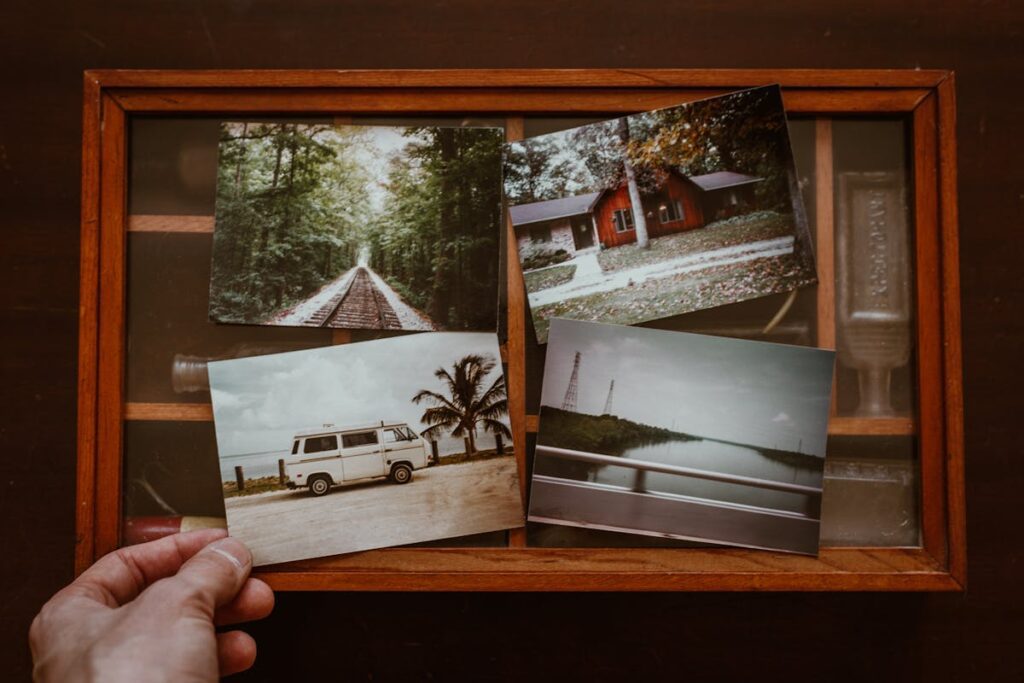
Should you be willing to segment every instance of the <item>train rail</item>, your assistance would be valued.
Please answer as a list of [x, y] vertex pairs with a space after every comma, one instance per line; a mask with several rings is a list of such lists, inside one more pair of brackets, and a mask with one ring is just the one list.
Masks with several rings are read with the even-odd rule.
[[305, 324], [323, 327], [375, 329], [402, 329], [402, 325], [395, 311], [379, 288], [375, 285], [366, 268], [359, 267], [345, 291], [339, 293], [307, 320]]

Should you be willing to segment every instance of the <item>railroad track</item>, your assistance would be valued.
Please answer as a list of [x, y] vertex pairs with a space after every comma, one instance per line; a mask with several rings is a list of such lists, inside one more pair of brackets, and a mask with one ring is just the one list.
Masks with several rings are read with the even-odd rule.
[[365, 267], [359, 267], [346, 289], [333, 298], [306, 321], [306, 324], [324, 327], [379, 329], [401, 329], [401, 323], [395, 311], [379, 288], [375, 285]]

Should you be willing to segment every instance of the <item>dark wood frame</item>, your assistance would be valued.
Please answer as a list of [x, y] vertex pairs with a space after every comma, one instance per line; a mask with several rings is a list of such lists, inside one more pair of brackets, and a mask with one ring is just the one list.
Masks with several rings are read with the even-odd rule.
[[[140, 114], [329, 113], [333, 114], [483, 112], [505, 116], [508, 139], [522, 137], [524, 113], [579, 114], [639, 111], [757, 85], [781, 83], [788, 112], [807, 115], [902, 114], [911, 117], [914, 190], [918, 404], [917, 418], [873, 421], [834, 417], [829, 427], [832, 434], [916, 434], [919, 438], [922, 546], [910, 548], [826, 548], [817, 558], [737, 549], [582, 549], [527, 548], [524, 528], [510, 531], [508, 548], [387, 549], [275, 566], [257, 573], [277, 590], [960, 590], [964, 589], [966, 564], [954, 94], [953, 74], [945, 71], [826, 70], [597, 70], [334, 71], [86, 71], [84, 94], [78, 431], [77, 572], [119, 545], [123, 422], [127, 419], [210, 420], [209, 406], [124, 403], [126, 234], [128, 230], [210, 231], [213, 220], [196, 217], [127, 216], [126, 118]], [[525, 413], [525, 295], [516, 259], [509, 259], [509, 340], [502, 353], [508, 363], [512, 423], [523, 491], [526, 432], [536, 430], [536, 417]], [[832, 264], [832, 180], [830, 120], [818, 119], [818, 262]], [[819, 346], [834, 347], [833, 284], [825, 276], [819, 291]]]

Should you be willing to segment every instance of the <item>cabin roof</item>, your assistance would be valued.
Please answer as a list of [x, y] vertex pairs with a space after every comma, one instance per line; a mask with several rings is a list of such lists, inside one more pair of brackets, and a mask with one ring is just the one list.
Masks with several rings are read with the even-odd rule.
[[699, 187], [702, 191], [710, 191], [750, 184], [763, 181], [763, 178], [735, 172], [727, 171], [721, 171], [702, 175], [690, 176], [689, 179]]
[[383, 427], [400, 426], [409, 426], [407, 422], [398, 420], [384, 420], [371, 423], [356, 424], [348, 425], [335, 425], [296, 432], [294, 438], [298, 438], [319, 435], [329, 435], [343, 432], [362, 431]]
[[602, 192], [598, 191], [590, 193], [526, 204], [522, 204], [510, 207], [510, 213], [512, 224], [516, 226], [589, 213]]

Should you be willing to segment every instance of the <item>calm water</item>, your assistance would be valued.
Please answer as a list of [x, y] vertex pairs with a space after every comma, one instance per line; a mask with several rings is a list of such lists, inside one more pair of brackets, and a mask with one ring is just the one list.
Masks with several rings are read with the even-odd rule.
[[[821, 486], [823, 463], [815, 467], [801, 467], [767, 457], [755, 449], [713, 441], [674, 441], [640, 446], [626, 450], [621, 457], [769, 480], [813, 486]], [[802, 511], [806, 498], [802, 495], [756, 489], [745, 486], [700, 480], [676, 475], [649, 472], [645, 475], [647, 491], [670, 493], [785, 510]], [[636, 470], [614, 466], [602, 466], [593, 471], [590, 481], [632, 488]]]
[[[231, 482], [235, 480], [234, 469], [235, 465], [242, 465], [245, 478], [256, 478], [268, 476], [276, 476], [278, 472], [278, 459], [289, 457], [285, 451], [264, 454], [231, 456], [220, 459], [220, 465], [222, 480]], [[439, 442], [439, 452], [441, 456], [460, 454], [465, 450], [462, 438], [444, 437]], [[477, 434], [476, 443], [477, 449], [491, 449], [495, 447], [495, 441], [493, 434]], [[506, 438], [504, 442], [508, 449], [511, 445], [510, 440]]]

